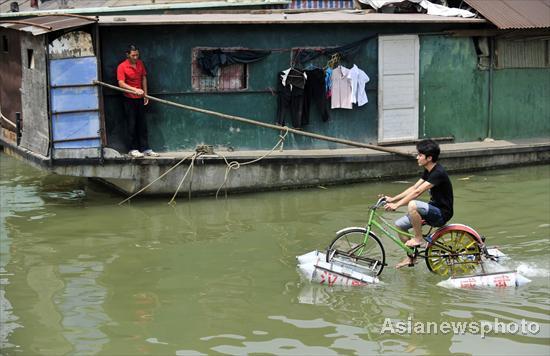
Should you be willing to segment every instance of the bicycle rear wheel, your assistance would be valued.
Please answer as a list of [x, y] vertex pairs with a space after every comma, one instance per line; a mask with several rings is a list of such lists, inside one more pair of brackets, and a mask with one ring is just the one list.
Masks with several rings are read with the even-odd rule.
[[336, 237], [331, 243], [327, 249], [326, 254], [326, 259], [328, 263], [335, 257], [346, 260], [347, 259], [372, 271], [375, 275], [379, 275], [383, 270], [385, 263], [385, 251], [379, 239], [374, 233], [370, 232], [367, 238], [365, 228], [351, 228], [342, 230], [338, 233]]
[[481, 251], [476, 238], [468, 232], [459, 228], [454, 228], [446, 231], [439, 235], [435, 234], [436, 235], [426, 250], [426, 262], [427, 266], [430, 271], [443, 276], [449, 275], [452, 276], [473, 274], [481, 262]]

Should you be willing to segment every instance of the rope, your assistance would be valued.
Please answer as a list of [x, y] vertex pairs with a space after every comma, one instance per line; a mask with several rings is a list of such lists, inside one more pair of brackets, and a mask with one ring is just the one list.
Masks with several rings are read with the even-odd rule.
[[194, 174], [194, 163], [195, 159], [201, 155], [201, 153], [198, 153], [193, 159], [193, 160], [191, 163], [191, 174], [189, 184], [188, 195], [188, 199], [190, 202], [191, 198], [192, 190], [192, 185]]
[[193, 157], [198, 153], [192, 153], [194, 154], [185, 157], [157, 178], [134, 194], [117, 204], [121, 205], [130, 200], [139, 194], [144, 191], [149, 187], [162, 178], [189, 158]]
[[[275, 146], [268, 152], [262, 156], [250, 161], [246, 162], [240, 163], [236, 161], [228, 162], [226, 156], [220, 155], [224, 160], [227, 166], [226, 169], [223, 183], [218, 189], [215, 196], [218, 200], [218, 195], [220, 191], [226, 184], [231, 170], [237, 170], [242, 166], [254, 163], [259, 161], [266, 157], [275, 151], [279, 146], [282, 148], [285, 139], [288, 133], [288, 129], [287, 127], [284, 134], [279, 136], [279, 140]], [[227, 189], [225, 189], [225, 198], [227, 198]]]
[[[413, 158], [413, 154], [404, 152], [394, 149], [343, 139], [322, 135], [312, 133], [287, 127], [286, 126], [282, 127], [278, 125], [270, 124], [233, 115], [224, 114], [219, 112], [203, 109], [166, 100], [147, 95], [144, 95], [148, 99], [168, 105], [221, 118], [223, 119], [241, 122], [272, 129], [279, 131], [284, 129], [291, 133], [317, 139], [351, 146], [355, 147], [366, 148], [407, 157], [409, 158]], [[93, 83], [118, 91], [130, 93], [134, 93], [134, 91], [122, 88], [103, 82], [94, 80]]]
[[191, 198], [191, 186], [193, 178], [193, 170], [195, 159], [202, 155], [202, 152], [196, 152], [196, 153], [192, 155], [192, 159], [190, 164], [186, 172], [182, 178], [179, 184], [177, 189], [171, 199], [168, 203], [170, 205], [175, 205], [175, 199], [185, 179], [190, 171], [191, 171], [191, 175], [189, 187], [189, 201]]

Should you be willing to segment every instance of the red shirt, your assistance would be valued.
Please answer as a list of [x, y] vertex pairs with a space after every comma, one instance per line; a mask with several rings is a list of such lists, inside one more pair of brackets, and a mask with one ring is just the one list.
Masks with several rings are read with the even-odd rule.
[[[120, 63], [117, 68], [117, 81], [124, 81], [128, 85], [139, 89], [143, 89], [142, 85], [142, 81], [143, 77], [147, 75], [145, 67], [142, 61], [138, 59], [135, 66], [132, 65], [128, 58], [126, 60]], [[140, 96], [133, 94], [128, 93], [124, 93], [125, 96], [131, 98], [140, 98]]]

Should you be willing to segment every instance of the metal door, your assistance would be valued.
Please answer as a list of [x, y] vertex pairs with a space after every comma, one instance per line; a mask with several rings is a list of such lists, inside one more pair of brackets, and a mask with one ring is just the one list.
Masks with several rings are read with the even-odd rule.
[[101, 145], [99, 107], [99, 95], [98, 88], [92, 82], [98, 78], [97, 60], [91, 45], [91, 35], [80, 30], [64, 35], [52, 43], [49, 47], [50, 62], [49, 69], [51, 115], [54, 158], [82, 158], [99, 157]]
[[419, 113], [419, 41], [417, 35], [401, 35], [397, 36], [379, 36], [379, 132], [378, 139], [379, 143], [396, 142], [418, 139]]

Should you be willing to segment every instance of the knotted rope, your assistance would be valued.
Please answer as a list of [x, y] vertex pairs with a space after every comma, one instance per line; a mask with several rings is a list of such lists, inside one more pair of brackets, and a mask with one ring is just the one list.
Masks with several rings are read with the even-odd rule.
[[[227, 166], [226, 169], [223, 183], [217, 191], [215, 196], [217, 200], [220, 190], [225, 187], [231, 170], [237, 170], [242, 166], [251, 164], [259, 161], [263, 159], [275, 151], [279, 146], [282, 148], [286, 137], [289, 131], [287, 127], [283, 135], [279, 135], [279, 140], [273, 148], [268, 152], [260, 157], [250, 161], [241, 163], [237, 161], [233, 161], [229, 162], [225, 156], [220, 155], [224, 160]], [[227, 189], [225, 189], [225, 198], [227, 198]]]

